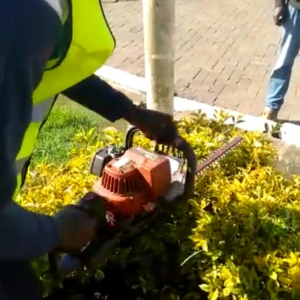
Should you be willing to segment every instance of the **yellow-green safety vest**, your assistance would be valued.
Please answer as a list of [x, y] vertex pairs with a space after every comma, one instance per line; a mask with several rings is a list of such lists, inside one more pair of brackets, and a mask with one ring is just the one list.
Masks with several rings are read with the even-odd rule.
[[[18, 192], [24, 181], [32, 152], [40, 129], [46, 116], [49, 114], [54, 103], [56, 95], [86, 78], [92, 75], [96, 70], [100, 68], [111, 55], [115, 46], [115, 41], [113, 36], [106, 21], [100, 0], [68, 0], [68, 16], [69, 24], [71, 29], [70, 40], [64, 53], [59, 54], [58, 57], [49, 60], [47, 67], [44, 72], [42, 81], [34, 92], [33, 97], [33, 103], [32, 120], [25, 134], [21, 148], [16, 158], [17, 182], [18, 182], [15, 194]], [[59, 17], [64, 18], [64, 11]]]

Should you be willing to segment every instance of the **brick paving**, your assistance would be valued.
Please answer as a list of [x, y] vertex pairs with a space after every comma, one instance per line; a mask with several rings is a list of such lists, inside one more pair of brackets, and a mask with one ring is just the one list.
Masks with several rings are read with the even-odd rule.
[[[264, 101], [268, 76], [276, 60], [277, 48], [280, 37], [280, 31], [272, 22], [272, 2], [259, 0], [246, 1], [242, 0], [176, 0], [176, 58], [175, 71], [176, 93], [180, 96], [206, 103], [254, 115], [259, 115], [264, 107]], [[144, 76], [142, 1], [104, 3], [105, 12], [117, 41], [117, 48], [107, 64], [139, 76]], [[300, 63], [297, 59], [294, 69], [291, 85], [283, 108], [280, 114], [281, 119], [296, 121], [300, 120]]]

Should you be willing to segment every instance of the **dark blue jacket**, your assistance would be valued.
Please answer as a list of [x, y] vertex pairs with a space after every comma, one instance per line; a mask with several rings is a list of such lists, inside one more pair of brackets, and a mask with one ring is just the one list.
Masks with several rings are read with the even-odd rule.
[[[60, 21], [54, 10], [49, 5], [50, 0], [0, 0], [0, 262], [11, 261], [28, 261], [40, 256], [57, 246], [58, 242], [58, 232], [52, 217], [28, 212], [13, 202], [12, 198], [16, 185], [15, 159], [20, 149], [25, 132], [30, 122], [32, 107], [32, 93], [41, 80], [46, 60], [45, 53], [51, 53], [59, 34], [61, 27]], [[124, 95], [114, 89], [105, 82], [95, 76], [91, 76], [62, 93], [77, 102], [94, 111], [111, 121], [115, 121], [123, 117], [126, 112], [132, 108], [132, 102]]]

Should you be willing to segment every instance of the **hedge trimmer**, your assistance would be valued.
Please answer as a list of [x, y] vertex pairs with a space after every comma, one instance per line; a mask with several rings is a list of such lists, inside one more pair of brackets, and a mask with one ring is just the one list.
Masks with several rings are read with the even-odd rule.
[[62, 279], [85, 266], [92, 266], [99, 267], [113, 254], [116, 248], [128, 245], [132, 240], [151, 226], [153, 222], [167, 206], [179, 200], [186, 200], [193, 196], [195, 176], [219, 160], [241, 142], [242, 138], [238, 137], [214, 152], [197, 166], [196, 157], [191, 147], [182, 137], [178, 136], [171, 147], [156, 144], [153, 152], [133, 145], [133, 138], [138, 129], [131, 126], [127, 131], [123, 148], [112, 145], [99, 150], [94, 156], [91, 166], [91, 173], [98, 176], [98, 180], [94, 184], [93, 191], [86, 194], [78, 203], [78, 207], [86, 211], [98, 220], [98, 229], [96, 237], [82, 249], [76, 253], [66, 254], [60, 259], [53, 253], [49, 254], [50, 267], [56, 277]]

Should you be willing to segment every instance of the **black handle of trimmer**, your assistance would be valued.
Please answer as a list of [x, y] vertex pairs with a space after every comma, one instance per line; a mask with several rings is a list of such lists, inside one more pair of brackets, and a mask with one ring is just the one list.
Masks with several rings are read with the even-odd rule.
[[185, 186], [184, 195], [182, 195], [186, 198], [190, 198], [193, 195], [195, 183], [195, 179], [197, 166], [197, 161], [196, 156], [192, 148], [188, 142], [183, 138], [181, 136], [177, 136], [175, 140], [174, 141], [172, 146], [183, 153], [183, 157], [187, 160], [187, 166], [185, 182]]
[[[184, 197], [188, 198], [193, 195], [196, 174], [197, 162], [196, 156], [193, 150], [190, 145], [185, 139], [178, 135], [177, 135], [171, 145], [162, 145], [168, 147], [172, 147], [177, 150], [181, 152], [183, 157], [187, 162], [187, 166], [185, 182], [185, 186]], [[124, 147], [126, 150], [133, 147], [133, 143], [134, 137], [137, 132], [141, 132], [138, 127], [130, 125], [128, 128], [125, 135]], [[155, 146], [155, 152], [160, 147], [157, 143]]]
[[133, 147], [133, 143], [134, 137], [136, 133], [141, 132], [139, 128], [135, 126], [130, 125], [127, 129], [125, 135], [124, 142], [124, 146], [125, 150], [127, 150]]
[[[102, 198], [98, 195], [93, 192], [88, 192], [90, 193], [85, 194], [76, 205], [73, 206], [77, 208], [84, 211], [89, 215], [97, 220], [97, 232], [99, 229], [106, 228], [107, 224], [106, 215], [106, 209]], [[48, 259], [49, 263], [50, 271], [54, 277], [61, 277], [59, 273], [58, 267], [60, 259], [57, 251], [53, 251], [48, 254]], [[73, 255], [74, 257], [79, 256], [74, 253]], [[78, 261], [78, 267], [79, 265], [79, 259]], [[76, 262], [76, 260], [73, 261]], [[58, 279], [60, 278], [55, 278]]]

